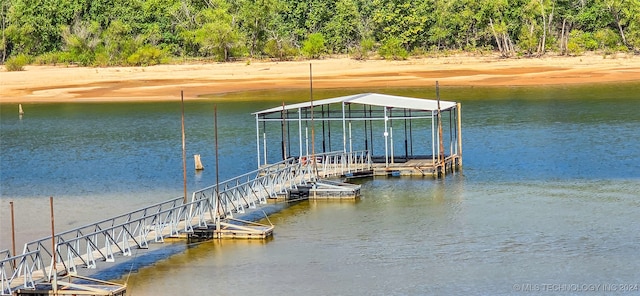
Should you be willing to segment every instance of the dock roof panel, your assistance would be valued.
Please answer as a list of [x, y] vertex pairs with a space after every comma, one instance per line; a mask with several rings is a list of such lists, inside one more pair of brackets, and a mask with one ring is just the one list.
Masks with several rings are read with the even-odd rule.
[[[350, 104], [354, 103], [358, 104], [394, 108], [400, 108], [413, 110], [434, 111], [438, 109], [438, 100], [416, 98], [399, 96], [373, 93], [359, 94], [326, 99], [309, 102], [299, 103], [276, 107], [252, 113], [255, 115], [264, 115], [272, 113], [280, 112], [284, 110], [291, 110], [305, 108], [309, 108], [313, 105], [314, 107], [319, 106], [340, 103]], [[456, 106], [456, 102], [446, 101], [440, 100], [440, 106], [441, 110], [447, 110]]]

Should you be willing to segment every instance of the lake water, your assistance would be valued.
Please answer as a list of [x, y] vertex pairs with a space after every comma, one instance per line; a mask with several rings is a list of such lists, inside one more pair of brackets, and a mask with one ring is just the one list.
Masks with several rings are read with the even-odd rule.
[[[363, 197], [355, 202], [300, 202], [269, 216], [276, 227], [274, 237], [265, 241], [217, 241], [188, 246], [181, 242], [167, 245], [139, 264], [131, 275], [116, 272], [99, 275], [128, 281], [130, 295], [423, 295], [504, 295], [518, 293], [582, 294], [593, 290], [600, 293], [640, 293], [640, 83], [577, 86], [441, 88], [442, 99], [462, 102], [464, 170], [441, 181], [428, 178], [378, 178], [361, 180]], [[56, 229], [60, 231], [182, 195], [182, 155], [179, 101], [158, 103], [93, 103], [23, 104], [26, 113], [20, 120], [15, 104], [0, 104], [0, 249], [10, 248], [9, 200], [15, 203], [18, 250], [27, 241], [47, 236], [50, 230], [48, 196], [55, 196]], [[188, 169], [188, 191], [215, 184], [213, 121], [214, 102], [218, 107], [221, 180], [255, 169], [255, 122], [251, 112], [308, 98], [307, 91], [270, 91], [230, 94], [185, 104], [188, 166], [193, 169], [193, 154], [201, 154], [206, 169], [198, 174]], [[314, 99], [371, 91], [408, 96], [433, 97], [434, 89], [388, 89], [315, 90]]]

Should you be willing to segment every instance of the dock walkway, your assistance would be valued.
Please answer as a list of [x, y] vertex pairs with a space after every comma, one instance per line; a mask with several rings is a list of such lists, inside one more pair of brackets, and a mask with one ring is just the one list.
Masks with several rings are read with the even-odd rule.
[[[199, 233], [217, 223], [226, 231], [214, 234], [221, 238], [236, 235], [245, 237], [267, 235], [273, 231], [273, 226], [267, 227], [251, 225], [249, 221], [240, 222], [233, 216], [244, 213], [248, 209], [256, 209], [258, 205], [267, 203], [267, 199], [276, 199], [291, 190], [317, 182], [324, 178], [343, 175], [347, 173], [371, 170], [371, 163], [367, 150], [348, 153], [339, 152], [316, 155], [317, 162], [298, 159], [290, 158], [271, 165], [264, 166], [257, 170], [193, 192], [191, 201], [184, 203], [184, 197], [178, 197], [124, 214], [70, 230], [37, 240], [25, 244], [22, 254], [12, 254], [7, 250], [0, 251], [0, 295], [13, 295], [19, 291], [21, 296], [42, 288], [42, 284], [51, 283], [54, 279], [64, 276], [77, 276], [79, 267], [94, 269], [101, 263], [113, 263], [117, 260], [132, 256], [132, 249], [147, 249], [151, 243], [163, 243], [167, 237], [184, 237], [190, 234]], [[107, 284], [101, 292], [93, 288], [92, 295], [112, 295], [118, 289], [110, 289]], [[67, 289], [79, 294], [76, 285], [59, 280], [59, 285], [74, 286], [76, 290]], [[52, 239], [56, 244], [52, 247]]]

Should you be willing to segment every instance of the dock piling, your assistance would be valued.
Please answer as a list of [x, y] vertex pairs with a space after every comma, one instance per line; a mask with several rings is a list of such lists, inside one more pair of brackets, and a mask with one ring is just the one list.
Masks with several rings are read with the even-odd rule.
[[198, 171], [205, 169], [201, 161], [201, 157], [200, 154], [195, 154], [194, 156], [195, 170]]

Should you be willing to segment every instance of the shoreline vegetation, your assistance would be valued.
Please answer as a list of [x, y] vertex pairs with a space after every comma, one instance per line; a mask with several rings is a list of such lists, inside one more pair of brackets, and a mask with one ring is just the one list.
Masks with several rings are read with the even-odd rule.
[[108, 67], [104, 68], [69, 66], [26, 66], [24, 71], [10, 72], [0, 67], [1, 82], [0, 103], [71, 102], [161, 101], [180, 100], [180, 90], [184, 91], [186, 100], [207, 99], [201, 96], [243, 91], [309, 88], [309, 64], [313, 65], [313, 89], [349, 88], [420, 87], [432, 87], [437, 79], [441, 86], [525, 86], [631, 82], [640, 82], [640, 56], [629, 53], [606, 55], [587, 54], [573, 57], [549, 54], [536, 58], [502, 58], [498, 52], [491, 55], [478, 56], [461, 54], [440, 57], [412, 58], [405, 60], [355, 60], [344, 56], [317, 60], [293, 61], [277, 61], [251, 60], [240, 62], [198, 62], [140, 67]]
[[366, 59], [377, 54], [385, 59], [402, 60], [412, 56], [451, 51], [473, 53], [499, 52], [502, 57], [540, 57], [554, 51], [562, 55], [580, 55], [585, 52], [602, 51], [608, 54], [620, 52], [640, 52], [640, 2], [632, 0], [448, 0], [439, 1], [381, 0], [373, 1], [351, 0], [312, 0], [308, 1], [280, 0], [253, 1], [249, 0], [118, 0], [105, 2], [84, 0], [57, 0], [43, 1], [9, 0], [0, 3], [0, 63], [7, 63], [10, 69], [19, 70], [20, 66], [34, 62], [47, 65], [66, 63], [88, 66], [147, 66], [167, 63], [176, 58], [203, 58], [221, 61], [270, 58], [285, 61], [298, 58], [317, 59], [329, 55], [348, 54], [357, 59]]
[[620, 0], [559, 1], [555, 0], [448, 0], [444, 1], [276, 0], [255, 1], [245, 0], [118, 0], [114, 1], [64, 0], [39, 1], [9, 0], [0, 3], [0, 65], [1, 82], [0, 102], [70, 101], [173, 100], [183, 89], [189, 100], [202, 95], [246, 90], [308, 87], [309, 63], [314, 64], [314, 88], [359, 87], [431, 87], [436, 79], [445, 85], [529, 85], [590, 83], [636, 80], [640, 48], [640, 2]]

